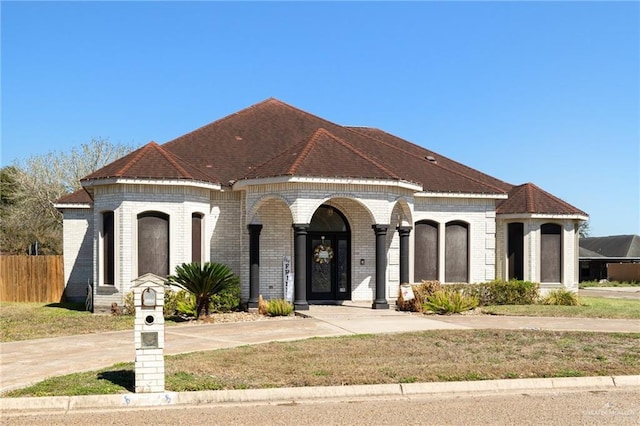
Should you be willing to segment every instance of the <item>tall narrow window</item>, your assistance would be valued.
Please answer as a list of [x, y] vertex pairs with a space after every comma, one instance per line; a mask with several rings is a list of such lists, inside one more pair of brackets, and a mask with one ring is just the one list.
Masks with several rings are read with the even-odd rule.
[[192, 249], [191, 247], [192, 254], [192, 262], [202, 262], [202, 221], [203, 215], [199, 213], [192, 213]]
[[115, 270], [115, 248], [114, 244], [115, 240], [114, 235], [114, 212], [111, 211], [102, 213], [102, 246], [103, 278], [103, 284], [114, 285], [115, 279], [114, 280]]
[[562, 262], [561, 225], [548, 223], [541, 226], [541, 242], [540, 246], [541, 256], [540, 270], [541, 282], [552, 282], [557, 283], [561, 282]]
[[415, 243], [414, 266], [414, 281], [429, 280], [439, 280], [438, 274], [439, 272], [438, 263], [439, 260], [438, 251], [439, 244], [438, 239], [438, 223], [431, 221], [420, 221], [415, 224]]
[[169, 216], [159, 212], [145, 212], [138, 215], [138, 275], [140, 276], [146, 273], [152, 273], [165, 278], [169, 273]]
[[508, 279], [523, 280], [524, 278], [524, 223], [508, 223]]
[[453, 283], [458, 282], [468, 282], [469, 278], [469, 257], [468, 224], [461, 222], [451, 222], [446, 224], [445, 233], [445, 282]]

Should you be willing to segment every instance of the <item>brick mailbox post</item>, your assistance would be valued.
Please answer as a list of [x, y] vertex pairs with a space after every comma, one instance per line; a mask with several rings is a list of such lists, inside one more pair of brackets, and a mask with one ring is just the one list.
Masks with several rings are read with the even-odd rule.
[[165, 375], [163, 351], [164, 347], [164, 318], [163, 311], [165, 291], [164, 279], [149, 273], [134, 280], [132, 288], [134, 296], [135, 315], [134, 334], [135, 349], [136, 353], [135, 360], [135, 393], [142, 393], [165, 392]]

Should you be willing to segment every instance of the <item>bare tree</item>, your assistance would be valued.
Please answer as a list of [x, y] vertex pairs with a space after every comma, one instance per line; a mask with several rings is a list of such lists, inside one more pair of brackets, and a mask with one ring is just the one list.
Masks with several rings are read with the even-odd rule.
[[80, 188], [80, 179], [131, 151], [133, 146], [111, 143], [108, 139], [96, 138], [67, 153], [53, 152], [43, 155], [32, 156], [23, 162], [17, 162], [12, 166], [1, 169], [3, 198], [0, 207], [0, 249], [6, 253], [26, 253], [34, 242], [39, 243], [41, 254], [62, 254], [62, 215], [52, 206], [59, 198]]
[[578, 227], [578, 231], [580, 238], [584, 238], [589, 237], [590, 233], [590, 223], [587, 219], [587, 221], [582, 221]]

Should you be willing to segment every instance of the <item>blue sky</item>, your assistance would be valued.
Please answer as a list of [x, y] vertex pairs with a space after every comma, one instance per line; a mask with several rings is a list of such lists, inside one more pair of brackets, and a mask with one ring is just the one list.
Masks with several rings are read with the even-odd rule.
[[2, 71], [2, 166], [49, 151], [67, 151], [94, 137], [107, 137], [113, 142], [140, 145], [152, 140], [162, 143], [272, 96], [339, 124], [378, 127], [513, 184], [531, 182], [589, 213], [592, 236], [640, 233], [640, 2], [629, 2], [175, 2], [1, 2]]

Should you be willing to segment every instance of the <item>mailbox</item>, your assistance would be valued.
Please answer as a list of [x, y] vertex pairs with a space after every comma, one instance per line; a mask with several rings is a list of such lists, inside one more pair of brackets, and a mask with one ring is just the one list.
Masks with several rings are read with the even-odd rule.
[[165, 383], [164, 358], [163, 354], [164, 342], [164, 317], [163, 312], [165, 289], [165, 280], [153, 274], [146, 274], [133, 281], [132, 289], [134, 296], [135, 315], [134, 332], [134, 341], [136, 354], [135, 363], [135, 393], [164, 392]]

